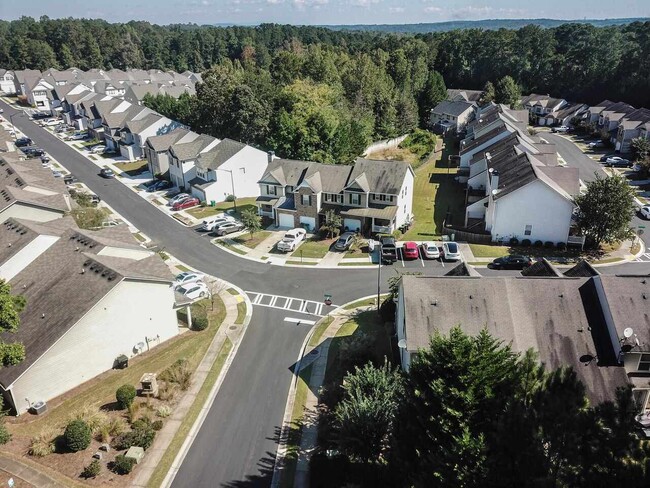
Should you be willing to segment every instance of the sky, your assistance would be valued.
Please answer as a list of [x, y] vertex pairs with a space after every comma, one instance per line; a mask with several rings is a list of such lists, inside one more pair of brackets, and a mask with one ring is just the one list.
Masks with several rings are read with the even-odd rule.
[[519, 18], [546, 18], [570, 20], [588, 18], [592, 19], [642, 17], [650, 17], [650, 0], [546, 0], [540, 1], [516, 0], [276, 0], [23, 0], [0, 0], [0, 19], [9, 20], [25, 16], [38, 17], [46, 15], [52, 18], [69, 17], [101, 18], [113, 22], [126, 22], [132, 20], [144, 20], [158, 24], [183, 23], [212, 24], [256, 24], [264, 22], [313, 25], [342, 24], [394, 24], [438, 22], [452, 20], [469, 20]]

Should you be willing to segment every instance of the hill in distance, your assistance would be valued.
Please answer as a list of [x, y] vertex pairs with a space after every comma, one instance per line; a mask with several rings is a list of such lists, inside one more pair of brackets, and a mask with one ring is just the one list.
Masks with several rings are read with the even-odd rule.
[[419, 33], [442, 32], [460, 29], [472, 29], [497, 30], [502, 28], [509, 29], [518, 29], [527, 25], [535, 25], [545, 28], [551, 28], [568, 23], [578, 23], [589, 24], [599, 27], [623, 25], [638, 21], [645, 22], [650, 20], [646, 18], [621, 18], [619, 19], [587, 19], [571, 20], [549, 19], [494, 19], [471, 21], [462, 20], [433, 23], [405, 24], [385, 24], [367, 25], [363, 24], [353, 25], [329, 25], [321, 26], [335, 30], [388, 32], [393, 33]]

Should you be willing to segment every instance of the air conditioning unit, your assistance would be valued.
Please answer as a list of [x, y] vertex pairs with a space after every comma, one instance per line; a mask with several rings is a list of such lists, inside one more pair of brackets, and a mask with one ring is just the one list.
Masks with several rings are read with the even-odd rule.
[[47, 411], [47, 406], [46, 402], [42, 401], [39, 401], [33, 404], [32, 403], [31, 409], [35, 415], [40, 415]]

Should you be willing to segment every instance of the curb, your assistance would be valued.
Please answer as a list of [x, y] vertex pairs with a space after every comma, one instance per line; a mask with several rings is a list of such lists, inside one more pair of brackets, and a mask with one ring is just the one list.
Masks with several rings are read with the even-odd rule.
[[251, 319], [253, 311], [252, 303], [244, 291], [234, 284], [227, 282], [230, 288], [235, 289], [243, 299], [246, 304], [247, 308], [246, 316], [242, 325], [242, 330], [238, 341], [230, 352], [213, 387], [208, 396], [200, 412], [186, 437], [160, 486], [162, 488], [166, 488], [171, 486], [175, 477], [178, 472], [198, 433], [207, 416], [220, 388], [241, 344]]

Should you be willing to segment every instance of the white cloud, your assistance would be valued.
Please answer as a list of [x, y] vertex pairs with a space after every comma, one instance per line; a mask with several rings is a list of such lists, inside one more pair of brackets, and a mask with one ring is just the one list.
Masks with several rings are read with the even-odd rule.
[[350, 0], [349, 4], [352, 6], [362, 7], [366, 8], [371, 6], [371, 5], [379, 3], [379, 0]]
[[401, 7], [389, 7], [389, 9], [388, 9], [390, 13], [403, 13], [405, 10], [405, 8]]
[[433, 6], [428, 6], [423, 9], [425, 13], [436, 14], [437, 17], [459, 20], [470, 20], [492, 18], [521, 18], [528, 14], [525, 9], [503, 8], [496, 8], [486, 5], [469, 5], [458, 8], [453, 8]]
[[444, 10], [440, 7], [434, 6], [430, 6], [428, 7], [427, 7], [423, 10], [427, 13], [438, 13], [443, 11]]

